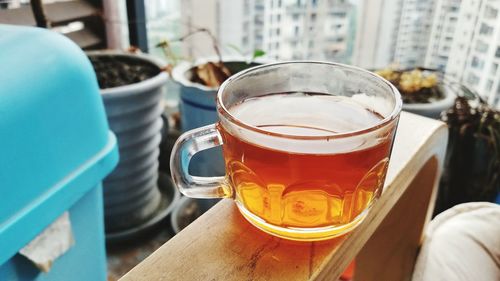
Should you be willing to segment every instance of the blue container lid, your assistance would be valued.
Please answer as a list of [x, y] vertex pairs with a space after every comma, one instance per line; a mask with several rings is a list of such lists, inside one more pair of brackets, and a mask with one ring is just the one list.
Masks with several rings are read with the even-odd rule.
[[118, 159], [115, 137], [109, 130], [94, 71], [86, 56], [80, 48], [64, 36], [39, 28], [0, 25], [0, 139], [0, 266], [92, 188], [96, 187], [103, 178], [116, 166]]

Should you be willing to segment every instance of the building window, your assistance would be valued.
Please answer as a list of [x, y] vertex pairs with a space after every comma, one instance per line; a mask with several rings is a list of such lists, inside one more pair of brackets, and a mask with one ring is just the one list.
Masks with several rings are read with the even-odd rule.
[[336, 17], [342, 18], [346, 17], [346, 12], [334, 12], [330, 14], [334, 17]]
[[494, 76], [496, 76], [497, 68], [498, 70], [498, 65], [497, 63], [493, 63], [491, 67], [490, 74]]
[[484, 23], [482, 23], [480, 29], [479, 34], [484, 35], [491, 35], [493, 32], [493, 27], [490, 26]]
[[314, 41], [310, 40], [308, 44], [309, 46], [309, 48], [313, 48], [314, 46]]
[[312, 13], [311, 16], [311, 21], [315, 21], [316, 19], [316, 15], [317, 17], [316, 13]]
[[468, 75], [467, 82], [470, 86], [476, 86], [479, 82], [479, 77], [478, 77], [472, 73], [471, 73]]
[[278, 14], [277, 17], [277, 22], [279, 23], [281, 20], [281, 14]]
[[292, 17], [294, 21], [298, 21], [299, 17], [299, 14], [293, 14], [293, 16]]
[[250, 10], [250, 5], [249, 0], [244, 0], [244, 14], [248, 14]]
[[294, 32], [295, 36], [298, 36], [299, 34], [299, 27], [297, 26], [295, 26]]
[[500, 47], [497, 47], [495, 54], [495, 57], [500, 58]]
[[282, 7], [282, 0], [279, 0], [278, 3], [278, 7]]
[[484, 12], [484, 18], [489, 19], [496, 19], [498, 14], [498, 9], [496, 9], [490, 6], [491, 5], [486, 5]]
[[279, 36], [280, 34], [280, 28], [277, 28], [276, 31], [276, 35]]
[[484, 66], [484, 61], [475, 56], [473, 56], [471, 63], [471, 65], [472, 67], [477, 69], [482, 70]]
[[486, 86], [486, 90], [487, 92], [491, 91], [493, 85], [493, 81], [492, 80], [488, 80]]
[[317, 0], [312, 0], [312, 4], [315, 8], [317, 5]]
[[486, 53], [489, 47], [489, 45], [480, 40], [478, 40], [476, 44], [476, 46], [475, 50], [478, 52], [482, 53]]
[[493, 103], [491, 104], [494, 106], [496, 105], [497, 108], [500, 108], [500, 95], [498, 94], [497, 94], [494, 99]]

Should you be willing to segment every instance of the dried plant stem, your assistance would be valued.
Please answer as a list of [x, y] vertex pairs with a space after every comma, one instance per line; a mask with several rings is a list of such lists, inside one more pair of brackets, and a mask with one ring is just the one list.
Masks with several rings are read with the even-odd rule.
[[221, 53], [217, 43], [217, 40], [213, 34], [208, 29], [204, 28], [198, 28], [196, 29], [191, 31], [185, 35], [177, 39], [171, 40], [171, 42], [183, 42], [188, 38], [196, 34], [201, 33], [206, 33], [210, 38], [212, 42], [212, 46], [218, 58], [221, 63], [223, 62]]

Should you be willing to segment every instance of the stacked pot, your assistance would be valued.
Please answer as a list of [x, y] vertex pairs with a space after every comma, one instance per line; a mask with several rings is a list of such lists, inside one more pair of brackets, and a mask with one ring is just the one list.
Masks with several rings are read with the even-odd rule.
[[[101, 90], [110, 128], [115, 134], [118, 141], [120, 160], [116, 169], [105, 179], [103, 184], [106, 232], [108, 236], [139, 227], [153, 217], [160, 206], [161, 194], [157, 184], [158, 174], [158, 164], [159, 146], [161, 139], [163, 103], [162, 104], [163, 88], [167, 79], [167, 75], [160, 71], [156, 76], [134, 84], [110, 88]], [[126, 56], [128, 60], [141, 60], [147, 64], [153, 64], [160, 69], [159, 65], [148, 57], [130, 54], [101, 52], [89, 52], [88, 56]]]

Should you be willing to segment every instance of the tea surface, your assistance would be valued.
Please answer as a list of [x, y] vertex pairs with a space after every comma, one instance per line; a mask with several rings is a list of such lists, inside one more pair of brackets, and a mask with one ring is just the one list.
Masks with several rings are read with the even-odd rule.
[[[253, 215], [253, 223], [261, 224], [266, 223], [276, 226], [290, 228], [309, 228], [346, 225], [351, 222], [366, 209], [373, 200], [376, 194], [381, 192], [387, 168], [391, 139], [388, 137], [369, 146], [353, 145], [354, 149], [344, 151], [319, 145], [317, 150], [312, 149], [321, 142], [335, 148], [335, 134], [351, 132], [369, 128], [379, 123], [382, 117], [347, 97], [305, 93], [284, 93], [263, 96], [249, 99], [228, 109], [232, 115], [246, 124], [259, 128], [267, 132], [282, 134], [289, 137], [273, 137], [280, 139], [281, 143], [274, 143], [272, 138], [254, 139], [233, 132], [229, 132], [219, 125], [224, 142], [223, 146], [228, 180], [234, 188], [237, 203]], [[332, 136], [319, 140], [297, 142], [296, 137]]]

